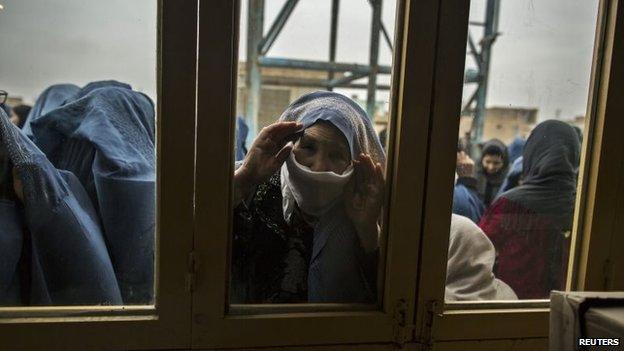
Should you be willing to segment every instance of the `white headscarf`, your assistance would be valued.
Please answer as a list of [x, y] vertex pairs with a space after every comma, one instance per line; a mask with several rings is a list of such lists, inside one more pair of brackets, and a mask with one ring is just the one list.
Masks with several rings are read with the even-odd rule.
[[504, 300], [517, 300], [517, 296], [507, 284], [495, 277], [492, 270], [495, 258], [495, 250], [493, 245], [481, 229], [468, 218], [452, 214], [449, 244], [445, 296], [446, 301]]
[[[375, 275], [363, 258], [357, 232], [347, 216], [341, 196], [327, 205], [332, 207], [318, 217], [314, 224], [313, 244], [308, 275], [308, 301], [312, 303], [335, 302], [354, 302], [370, 303], [376, 301], [376, 280]], [[280, 117], [280, 121], [299, 121], [303, 126], [304, 130], [320, 120], [331, 123], [342, 132], [348, 142], [352, 158], [358, 157], [360, 153], [368, 154], [374, 161], [385, 165], [385, 157], [383, 149], [370, 120], [363, 109], [348, 97], [332, 92], [321, 91], [302, 96], [290, 105]], [[292, 178], [282, 174], [281, 178], [284, 218], [288, 221], [297, 200], [294, 194], [297, 189]], [[308, 175], [304, 168], [297, 167], [293, 157], [281, 169], [288, 171], [288, 163], [292, 166], [291, 170], [299, 173], [303, 176]], [[345, 180], [336, 174], [329, 177], [336, 188]], [[317, 190], [323, 185], [318, 185], [304, 191]], [[336, 193], [332, 190], [329, 196]], [[319, 180], [318, 173], [315, 178]]]
[[[287, 108], [280, 117], [279, 121], [296, 121], [302, 123], [304, 130], [320, 120], [329, 122], [341, 131], [349, 145], [352, 159], [356, 158], [361, 153], [368, 154], [374, 161], [385, 165], [385, 154], [369, 118], [364, 110], [352, 100], [345, 96], [337, 93], [325, 91], [319, 91], [301, 96]], [[332, 172], [313, 172], [296, 162], [292, 154], [282, 167], [281, 174], [281, 185], [282, 189], [284, 218], [289, 221], [296, 202], [300, 208], [309, 214], [317, 216], [324, 213], [341, 199], [336, 199], [334, 195], [341, 194], [336, 187], [345, 185], [352, 172], [349, 168], [343, 175], [328, 174]], [[305, 197], [309, 198], [313, 213], [304, 210], [305, 204], [301, 200]], [[328, 196], [327, 201], [314, 201], [321, 196]], [[318, 204], [326, 204], [325, 208], [318, 208]]]

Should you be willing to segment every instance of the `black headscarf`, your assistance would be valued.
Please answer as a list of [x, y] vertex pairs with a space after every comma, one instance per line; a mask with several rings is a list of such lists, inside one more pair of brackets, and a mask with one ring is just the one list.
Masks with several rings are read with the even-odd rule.
[[580, 150], [580, 144], [577, 132], [569, 125], [563, 122], [555, 120], [550, 120], [541, 123], [534, 129], [527, 141], [523, 154], [523, 184], [502, 195], [537, 213], [552, 216], [561, 230], [566, 230], [571, 227], [571, 223], [576, 192], [576, 182], [579, 164]]
[[523, 154], [523, 184], [501, 195], [501, 198], [506, 198], [525, 208], [529, 212], [520, 215], [509, 225], [513, 225], [518, 233], [532, 234], [536, 229], [545, 230], [549, 233], [548, 262], [549, 269], [548, 284], [549, 289], [561, 289], [567, 248], [565, 234], [571, 230], [576, 192], [576, 182], [578, 171], [580, 151], [579, 135], [569, 124], [555, 120], [549, 120], [541, 123], [534, 129], [527, 141]]
[[[484, 144], [481, 158], [477, 166], [477, 189], [480, 196], [486, 206], [488, 206], [495, 198], [508, 172], [509, 164], [509, 159], [506, 145], [498, 139], [492, 139]], [[487, 155], [500, 155], [503, 162], [502, 168], [498, 171], [491, 174], [487, 173], [482, 164], [483, 157]]]
[[31, 109], [31, 106], [25, 105], [21, 104], [23, 105], [14, 106], [13, 111], [19, 118], [18, 126], [21, 130], [28, 116]]

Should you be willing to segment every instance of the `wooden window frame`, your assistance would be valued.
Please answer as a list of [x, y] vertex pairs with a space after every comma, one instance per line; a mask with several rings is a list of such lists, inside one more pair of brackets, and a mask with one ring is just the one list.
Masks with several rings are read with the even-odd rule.
[[[512, 345], [521, 349], [546, 348], [549, 329], [549, 303], [543, 300], [532, 300], [509, 303], [488, 303], [444, 304], [444, 288], [452, 196], [452, 176], [455, 165], [456, 145], [448, 141], [457, 139], [462, 86], [461, 74], [464, 64], [464, 51], [458, 51], [457, 47], [465, 48], [467, 21], [466, 3], [442, 0], [434, 88], [432, 124], [430, 139], [424, 226], [421, 257], [415, 329], [415, 340], [421, 345], [439, 350], [464, 349], [466, 341], [473, 342], [474, 349], [490, 349], [495, 345]], [[620, 96], [624, 88], [624, 0], [601, 0], [599, 7], [590, 90], [585, 128], [587, 140], [583, 146], [572, 243], [572, 250], [578, 255], [571, 255], [569, 265], [568, 289], [589, 290], [623, 289], [622, 282], [614, 278], [624, 269], [624, 262], [613, 245], [624, 242], [615, 224], [624, 222], [616, 214], [624, 205], [621, 199], [624, 189], [621, 175], [624, 164], [606, 160], [622, 161], [624, 156], [624, 141], [618, 135], [624, 128], [624, 105]]]
[[155, 246], [155, 278], [156, 304], [149, 306], [91, 306], [0, 308], [0, 338], [3, 346], [24, 349], [134, 349], [189, 348], [191, 338], [191, 293], [187, 289], [187, 255], [192, 250], [193, 220], [194, 138], [195, 127], [196, 35], [197, 2], [190, 0], [160, 1], [158, 3], [158, 23], [157, 80], [158, 88], [157, 111], [157, 224]]
[[396, 32], [391, 101], [391, 127], [387, 178], [391, 179], [388, 199], [388, 214], [384, 228], [387, 233], [385, 282], [381, 304], [373, 310], [352, 310], [357, 306], [343, 305], [338, 309], [325, 305], [285, 306], [247, 306], [242, 314], [233, 315], [226, 304], [230, 231], [232, 219], [231, 203], [233, 164], [234, 113], [235, 109], [239, 16], [238, 1], [224, 0], [200, 0], [199, 19], [197, 151], [195, 255], [198, 266], [196, 291], [193, 298], [193, 348], [257, 347], [332, 344], [375, 343], [389, 344], [410, 341], [415, 298], [420, 225], [424, 191], [424, 181], [431, 98], [439, 0], [398, 0], [397, 5]]
[[[23, 348], [87, 348], [132, 349], [227, 348], [288, 346], [298, 349], [393, 349], [398, 342], [408, 350], [430, 349], [443, 350], [465, 349], [467, 340], [475, 349], [515, 347], [528, 350], [543, 347], [548, 333], [548, 307], [541, 302], [527, 301], [508, 306], [493, 303], [469, 304], [461, 308], [446, 308], [443, 301], [455, 143], [461, 97], [469, 3], [450, 0], [398, 0], [389, 145], [387, 235], [385, 287], [381, 304], [373, 310], [359, 310], [354, 306], [310, 305], [300, 306], [250, 306], [243, 314], [231, 315], [226, 304], [233, 162], [233, 151], [238, 39], [238, 1], [223, 0], [159, 0], [159, 18], [157, 146], [158, 152], [157, 261], [157, 304], [153, 306], [0, 308], [0, 337], [5, 343]], [[624, 139], [617, 134], [624, 128], [624, 102], [619, 96], [624, 89], [624, 0], [601, 0], [587, 123], [588, 141], [584, 144], [581, 179], [573, 242], [579, 254], [571, 259], [570, 287], [578, 289], [621, 289], [622, 280], [615, 279], [624, 269], [623, 262], [613, 247], [624, 240], [617, 229], [624, 220], [616, 215], [624, 205], [624, 182], [620, 176], [624, 163], [606, 162], [610, 160], [624, 160]]]

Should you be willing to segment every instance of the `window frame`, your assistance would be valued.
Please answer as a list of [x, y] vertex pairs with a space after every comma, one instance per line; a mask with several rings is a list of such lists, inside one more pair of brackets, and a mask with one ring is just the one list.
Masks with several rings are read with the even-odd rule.
[[[352, 311], [353, 306], [347, 304], [339, 311], [328, 311], [318, 306], [286, 308], [275, 314], [275, 307], [254, 306], [244, 315], [230, 315], [226, 305], [229, 250], [228, 241], [232, 219], [230, 206], [232, 190], [234, 121], [238, 52], [238, 1], [222, 0], [214, 1], [200, 0], [198, 71], [197, 166], [196, 204], [195, 255], [198, 265], [196, 290], [193, 297], [193, 347], [202, 348], [283, 346], [359, 343], [401, 343], [411, 340], [410, 321], [413, 317], [418, 259], [418, 236], [423, 198], [428, 126], [430, 111], [438, 10], [438, 0], [397, 1], [396, 33], [391, 100], [391, 128], [388, 160], [392, 161], [387, 171], [391, 186], [388, 197], [389, 209], [385, 229], [388, 234], [386, 256], [385, 285], [381, 307], [372, 311]], [[222, 89], [214, 89], [214, 81], [222, 84]], [[277, 336], [274, 330], [288, 331]]]
[[[492, 343], [510, 344], [517, 346], [518, 339], [522, 339], [522, 349], [546, 345], [549, 332], [549, 303], [542, 300], [531, 300], [512, 303], [488, 303], [444, 304], [444, 289], [452, 197], [452, 176], [455, 166], [456, 146], [448, 141], [457, 139], [462, 86], [459, 66], [463, 69], [465, 52], [457, 50], [456, 45], [465, 49], [467, 25], [467, 17], [457, 18], [457, 2], [442, 0], [436, 72], [434, 88], [435, 94], [428, 169], [424, 227], [421, 260], [415, 328], [415, 340], [424, 345], [436, 345], [436, 349], [464, 348], [457, 341], [473, 341], [482, 348], [491, 347]], [[617, 135], [624, 127], [621, 117], [624, 109], [621, 99], [616, 98], [623, 90], [624, 81], [621, 68], [624, 63], [624, 2], [616, 0], [601, 0], [599, 7], [585, 130], [587, 134], [581, 157], [580, 175], [571, 248], [578, 255], [570, 255], [568, 289], [591, 290], [606, 290], [623, 287], [611, 277], [611, 285], [605, 283], [605, 263], [612, 262], [611, 276], [620, 271], [624, 264], [611, 244], [623, 241], [617, 234], [614, 188], [621, 195], [623, 191], [620, 179], [622, 165], [609, 164], [604, 160], [623, 160], [624, 142]]]
[[196, 23], [191, 19], [197, 19], [197, 3], [192, 0], [169, 1], [159, 0], [157, 15], [157, 83], [158, 87], [156, 136], [157, 160], [157, 193], [155, 245], [155, 304], [147, 306], [83, 306], [0, 308], [0, 340], [9, 345], [17, 345], [26, 349], [53, 349], [86, 348], [129, 349], [190, 348], [191, 328], [191, 293], [186, 289], [187, 255], [192, 250], [193, 220], [193, 206], [195, 102]]

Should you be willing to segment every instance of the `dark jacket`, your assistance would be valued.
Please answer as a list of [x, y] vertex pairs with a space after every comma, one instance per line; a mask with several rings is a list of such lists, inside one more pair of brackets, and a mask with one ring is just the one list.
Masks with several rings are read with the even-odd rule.
[[467, 217], [477, 224], [485, 209], [485, 207], [480, 199], [476, 189], [476, 179], [471, 177], [460, 177], [456, 182], [453, 195], [453, 206], [452, 213]]
[[[492, 139], [484, 144], [482, 151], [482, 155], [477, 165], [476, 177], [477, 181], [477, 190], [481, 199], [486, 207], [489, 206], [496, 196], [507, 174], [509, 165], [509, 160], [506, 146], [499, 139]], [[484, 156], [492, 154], [502, 155], [503, 164], [502, 168], [497, 172], [493, 174], [488, 174], [483, 167], [482, 162]]]

